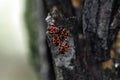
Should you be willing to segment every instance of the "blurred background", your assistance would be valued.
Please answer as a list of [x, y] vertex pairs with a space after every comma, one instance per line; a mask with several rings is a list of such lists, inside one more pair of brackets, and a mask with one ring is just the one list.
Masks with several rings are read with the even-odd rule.
[[36, 73], [31, 64], [30, 59], [30, 52], [31, 54], [30, 47], [30, 43], [29, 45], [30, 39], [28, 34], [28, 30], [26, 26], [25, 17], [26, 4], [27, 0], [11, 0], [13, 1], [7, 0], [0, 0], [0, 20], [1, 18], [0, 25], [0, 80], [37, 80], [37, 78]]

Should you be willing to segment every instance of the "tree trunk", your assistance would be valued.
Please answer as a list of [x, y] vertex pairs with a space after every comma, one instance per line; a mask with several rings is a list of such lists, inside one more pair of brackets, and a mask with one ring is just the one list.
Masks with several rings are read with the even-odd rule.
[[[39, 9], [41, 4], [38, 3], [41, 3], [37, 0], [38, 2], [36, 7], [39, 15], [37, 21], [41, 22], [43, 19], [43, 23], [38, 23], [37, 27], [38, 26], [44, 23], [44, 19], [40, 17], [47, 16], [46, 20], [48, 25], [48, 28], [46, 29], [47, 33], [47, 43], [49, 46], [51, 53], [51, 54], [47, 56], [52, 56], [52, 62], [51, 60], [48, 62], [52, 63], [55, 74], [55, 80], [111, 80], [116, 80], [120, 78], [118, 76], [120, 72], [118, 71], [116, 75], [116, 70], [119, 70], [119, 67], [120, 66], [114, 67], [114, 65], [119, 64], [119, 60], [115, 57], [118, 57], [120, 52], [116, 48], [117, 39], [117, 35], [119, 30], [119, 23], [120, 15], [119, 17], [120, 12], [119, 11], [120, 1], [116, 0], [66, 0], [44, 0], [46, 1], [39, 0], [42, 1], [43, 2], [44, 10]], [[59, 38], [65, 34], [60, 35], [63, 29], [66, 29], [68, 33], [67, 37], [65, 39], [61, 38], [59, 43], [58, 45], [54, 45], [52, 40], [57, 34], [57, 38]], [[50, 26], [54, 27], [54, 26], [59, 29], [59, 32], [57, 33], [52, 34], [48, 29]], [[46, 28], [46, 27], [47, 26], [43, 25], [41, 27], [37, 28], [36, 32], [40, 32], [39, 35], [45, 34], [43, 26]], [[62, 44], [66, 44], [66, 42], [68, 46], [67, 50], [61, 53], [60, 49]], [[48, 16], [40, 13], [42, 11], [49, 13]], [[38, 43], [41, 39], [40, 35], [38, 39], [37, 37]], [[40, 54], [40, 56], [45, 56], [48, 54], [42, 55], [44, 54]], [[44, 61], [46, 60], [41, 57], [40, 58]], [[41, 48], [41, 45], [39, 45], [39, 48]], [[43, 80], [48, 80], [44, 78], [43, 78]], [[38, 49], [41, 53], [40, 49]], [[44, 42], [43, 38], [42, 41]]]

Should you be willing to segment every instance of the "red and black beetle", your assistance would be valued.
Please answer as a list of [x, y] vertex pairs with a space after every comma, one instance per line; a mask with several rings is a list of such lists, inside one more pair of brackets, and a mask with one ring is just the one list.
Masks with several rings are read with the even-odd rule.
[[53, 37], [52, 35], [52, 44], [56, 46], [60, 44], [60, 39], [58, 35], [56, 33]]
[[67, 51], [69, 47], [67, 43], [62, 43], [60, 46], [59, 50], [61, 54], [65, 54], [63, 53]]
[[47, 29], [48, 33], [53, 34], [54, 34], [59, 32], [59, 28], [54, 26], [48, 26]]
[[68, 32], [64, 27], [60, 33], [60, 38], [62, 39], [66, 39], [68, 36]]

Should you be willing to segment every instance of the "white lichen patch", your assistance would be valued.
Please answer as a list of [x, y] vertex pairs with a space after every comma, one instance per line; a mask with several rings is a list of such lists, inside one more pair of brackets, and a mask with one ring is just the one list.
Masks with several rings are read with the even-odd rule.
[[[48, 39], [50, 48], [51, 48], [52, 55], [54, 62], [55, 66], [58, 67], [64, 67], [72, 70], [74, 67], [73, 62], [72, 64], [72, 60], [76, 59], [75, 58], [75, 49], [73, 37], [70, 33], [69, 30], [67, 30], [68, 34], [67, 38], [66, 39], [60, 40], [60, 44], [56, 46], [55, 47], [52, 43], [52, 38], [54, 35], [49, 33], [48, 31], [46, 32]], [[46, 21], [49, 27], [49, 25], [54, 25], [54, 26], [60, 28], [58, 29], [62, 29], [66, 28], [65, 25], [60, 24], [59, 26], [55, 26], [55, 22], [56, 23], [57, 23], [52, 16], [53, 16], [55, 15], [51, 15], [49, 12], [48, 15], [46, 19]], [[59, 49], [60, 49], [60, 45], [62, 44], [67, 44], [68, 46], [67, 50], [65, 50], [62, 54]], [[60, 31], [59, 33], [55, 33], [57, 34], [60, 35]], [[61, 36], [57, 36], [59, 37]]]
[[[62, 67], [62, 66], [69, 69], [73, 69], [74, 67], [71, 62], [71, 60], [74, 60], [75, 58], [75, 48], [74, 50], [75, 46], [74, 48], [74, 42], [72, 37], [68, 37], [68, 39], [69, 43], [68, 41], [69, 46], [68, 50], [63, 54], [60, 54], [60, 52], [57, 56], [56, 53], [60, 51], [59, 50], [58, 51], [56, 47], [56, 50], [54, 50], [55, 48], [52, 50], [54, 57], [54, 62], [57, 67]], [[55, 51], [56, 51], [56, 52], [55, 53]]]

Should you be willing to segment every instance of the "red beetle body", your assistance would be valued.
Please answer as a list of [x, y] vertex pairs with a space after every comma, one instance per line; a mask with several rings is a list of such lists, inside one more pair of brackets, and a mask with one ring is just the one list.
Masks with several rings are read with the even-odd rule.
[[62, 54], [67, 51], [67, 50], [69, 47], [67, 43], [66, 44], [62, 43], [60, 46], [59, 50], [61, 54]]
[[58, 36], [59, 35], [56, 35], [52, 37], [52, 44], [56, 46], [60, 44], [60, 40]]
[[68, 32], [65, 28], [61, 30], [63, 31], [60, 32], [60, 38], [62, 39], [66, 39], [68, 36]]
[[59, 32], [59, 28], [54, 26], [48, 26], [48, 28], [47, 29], [50, 34], [54, 34]]

